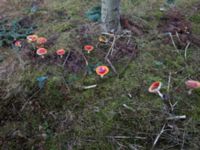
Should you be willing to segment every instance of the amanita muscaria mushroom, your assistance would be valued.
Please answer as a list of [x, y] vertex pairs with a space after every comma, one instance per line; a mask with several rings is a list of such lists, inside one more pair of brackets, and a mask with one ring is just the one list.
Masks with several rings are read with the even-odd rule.
[[27, 35], [27, 40], [29, 43], [36, 42], [38, 38], [38, 36], [36, 35], [29, 35], [28, 37]]
[[98, 66], [96, 69], [96, 73], [102, 77], [103, 79], [104, 75], [105, 75], [109, 72], [109, 68], [106, 66]]
[[56, 51], [56, 54], [60, 56], [62, 58], [65, 53], [65, 50], [64, 49], [60, 49]]
[[21, 41], [17, 40], [18, 41], [15, 41], [14, 45], [17, 47], [21, 47], [22, 46]]
[[84, 50], [88, 52], [89, 53], [94, 50], [94, 47], [91, 45], [85, 45], [84, 48]]
[[200, 88], [200, 82], [199, 81], [191, 80], [187, 80], [185, 83], [188, 89], [190, 89], [189, 92], [189, 94], [191, 94], [192, 90]]
[[185, 83], [187, 87], [187, 88], [191, 89], [195, 89], [200, 88], [200, 82], [198, 81], [193, 80], [189, 80], [185, 82]]
[[148, 91], [151, 93], [155, 93], [158, 94], [163, 100], [163, 95], [160, 91], [161, 87], [162, 87], [162, 83], [158, 81], [154, 82], [153, 82], [149, 88]]
[[37, 38], [37, 44], [41, 44], [39, 45], [44, 44], [47, 42], [47, 39], [44, 37], [41, 37]]
[[37, 49], [36, 53], [43, 58], [44, 58], [44, 55], [47, 54], [47, 49], [43, 48], [38, 48], [40, 49]]

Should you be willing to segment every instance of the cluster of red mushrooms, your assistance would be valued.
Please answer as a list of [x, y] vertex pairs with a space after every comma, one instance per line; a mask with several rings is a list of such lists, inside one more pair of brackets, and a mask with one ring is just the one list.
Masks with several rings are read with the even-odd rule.
[[[48, 52], [48, 51], [45, 47], [44, 49], [44, 45], [47, 41], [48, 40], [44, 37], [38, 37], [38, 36], [34, 34], [32, 35], [28, 35], [27, 37], [27, 41], [28, 43], [32, 43], [36, 44], [37, 50], [36, 49], [36, 54], [40, 56], [42, 58], [44, 58], [45, 54], [49, 53]], [[96, 69], [96, 73], [101, 77], [103, 78], [107, 73], [108, 75], [109, 69], [107, 66], [103, 65], [102, 66], [98, 66]], [[95, 49], [94, 48], [92, 45], [86, 45], [85, 44], [84, 49], [88, 54]], [[65, 54], [65, 50], [63, 49], [58, 49], [56, 52], [56, 54], [62, 58], [64, 55]], [[14, 41], [16, 42], [14, 43], [16, 47], [21, 47], [22, 45], [21, 41], [19, 39], [18, 41]]]
[[[150, 93], [154, 93], [159, 95], [161, 98], [162, 99], [164, 99], [164, 95], [160, 92], [160, 90], [162, 86], [162, 82], [158, 81], [154, 82], [150, 85], [150, 86], [148, 90]], [[189, 90], [188, 94], [191, 94], [192, 90], [199, 89], [200, 89], [200, 83], [199, 81], [191, 80], [187, 80], [185, 83], [186, 86]]]
[[[36, 35], [30, 35], [28, 36], [27, 37], [27, 41], [30, 43], [36, 43], [38, 48], [35, 53], [43, 58], [44, 58], [44, 55], [47, 54], [48, 50], [44, 48], [44, 45], [47, 41], [48, 40], [44, 37], [39, 37]], [[151, 84], [148, 90], [150, 93], [154, 93], [159, 95], [162, 99], [164, 99], [164, 95], [160, 92], [160, 90], [162, 86], [162, 82], [158, 81], [156, 81]], [[186, 85], [189, 90], [189, 94], [191, 94], [192, 90], [200, 88], [200, 82], [198, 81], [193, 80], [189, 80], [185, 82]], [[109, 68], [107, 66], [103, 65], [102, 66], [98, 66], [96, 69], [96, 73], [103, 78], [109, 72]], [[91, 45], [85, 45], [83, 49], [89, 54], [90, 53], [94, 50], [94, 47]], [[65, 51], [64, 49], [60, 49], [56, 51], [56, 54], [62, 58], [65, 53]], [[107, 41], [106, 37], [102, 36], [100, 36], [99, 39], [99, 41], [104, 43]], [[16, 47], [21, 47], [21, 41], [16, 41], [15, 44]]]

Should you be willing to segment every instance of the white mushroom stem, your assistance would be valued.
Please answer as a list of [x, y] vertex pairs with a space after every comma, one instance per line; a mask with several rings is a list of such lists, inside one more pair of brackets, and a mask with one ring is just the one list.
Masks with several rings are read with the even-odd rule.
[[193, 90], [194, 89], [189, 89], [188, 94], [189, 95], [191, 95]]
[[163, 95], [159, 90], [157, 91], [156, 91], [159, 96], [163, 99]]
[[42, 59], [44, 59], [44, 55], [41, 55]]
[[100, 75], [102, 79], [104, 76], [104, 75]]

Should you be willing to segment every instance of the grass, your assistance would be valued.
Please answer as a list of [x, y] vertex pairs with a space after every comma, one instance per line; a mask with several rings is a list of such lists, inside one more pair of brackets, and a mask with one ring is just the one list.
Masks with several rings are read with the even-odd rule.
[[[200, 110], [199, 105], [200, 91], [194, 91], [192, 95], [188, 95], [184, 84], [185, 80], [190, 78], [199, 80], [199, 51], [199, 47], [193, 45], [188, 49], [187, 60], [184, 59], [184, 50], [180, 50], [180, 53], [176, 53], [172, 45], [164, 45], [162, 41], [158, 38], [157, 27], [160, 17], [164, 14], [159, 11], [159, 6], [162, 5], [162, 1], [151, 0], [135, 1], [126, 0], [122, 2], [122, 12], [127, 15], [137, 19], [135, 21], [142, 21], [148, 27], [148, 33], [141, 37], [133, 37], [133, 40], [137, 42], [139, 51], [138, 56], [130, 64], [123, 75], [119, 78], [112, 72], [106, 77], [103, 80], [96, 76], [93, 70], [90, 75], [83, 78], [83, 72], [75, 74], [69, 73], [63, 74], [63, 69], [54, 65], [46, 65], [36, 64], [35, 66], [27, 65], [25, 70], [19, 70], [17, 77], [14, 72], [9, 80], [20, 77], [20, 81], [16, 82], [20, 84], [14, 91], [20, 87], [20, 93], [16, 92], [8, 98], [4, 100], [0, 100], [1, 119], [0, 134], [0, 144], [3, 149], [45, 149], [52, 150], [73, 149], [97, 149], [101, 150], [118, 149], [150, 149], [154, 140], [164, 124], [166, 115], [163, 112], [163, 104], [158, 96], [148, 93], [148, 88], [151, 83], [158, 80], [163, 82], [163, 87], [162, 92], [167, 92], [169, 74], [171, 73], [170, 96], [173, 103], [178, 102], [175, 112], [178, 115], [186, 115], [187, 119], [183, 121], [176, 121], [175, 125], [179, 129], [162, 135], [155, 149], [163, 149], [172, 146], [172, 149], [180, 149], [184, 141], [184, 149], [199, 149], [199, 132]], [[34, 33], [47, 37], [57, 34], [59, 35], [55, 44], [48, 49], [53, 54], [55, 49], [62, 47], [68, 50], [82, 50], [81, 44], [77, 44], [78, 39], [77, 30], [83, 25], [92, 24], [84, 17], [84, 12], [93, 6], [100, 4], [95, 0], [79, 1], [75, 3], [73, 0], [45, 1], [41, 5], [35, 14], [30, 14], [31, 2], [24, 0], [24, 3], [19, 3], [19, 0], [13, 0], [17, 8], [23, 8], [4, 13], [11, 19], [14, 17], [22, 17], [28, 15], [33, 15], [33, 21], [38, 27]], [[198, 12], [194, 12], [191, 7], [197, 4], [195, 0], [177, 0], [177, 7], [182, 8], [183, 13], [187, 11], [187, 19], [190, 20], [193, 26], [193, 32], [198, 33], [197, 31], [200, 26]], [[44, 88], [38, 92], [36, 77], [48, 74], [48, 79]], [[97, 88], [86, 90], [82, 89], [81, 86], [97, 84]], [[23, 105], [28, 100], [30, 101], [23, 111], [19, 111]], [[4, 56], [8, 57], [9, 50], [1, 50]], [[120, 72], [122, 66], [118, 63], [116, 67]], [[93, 44], [97, 41], [97, 35], [94, 35]], [[10, 56], [14, 61], [16, 56]], [[9, 8], [13, 6], [8, 5]]]

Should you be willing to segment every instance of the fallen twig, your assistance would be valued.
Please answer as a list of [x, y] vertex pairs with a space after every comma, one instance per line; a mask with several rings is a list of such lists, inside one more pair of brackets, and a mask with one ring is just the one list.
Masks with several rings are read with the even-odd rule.
[[185, 48], [185, 54], [184, 55], [186, 61], [187, 58], [187, 51], [191, 43], [189, 42], [188, 42]]
[[30, 101], [33, 97], [41, 91], [41, 87], [40, 89], [36, 91], [33, 95], [28, 98], [28, 99], [21, 108], [20, 111], [21, 113], [23, 111], [26, 106]]
[[186, 119], [186, 115], [182, 115], [180, 116], [174, 116], [166, 118], [166, 120], [173, 120]]
[[136, 112], [134, 109], [129, 106], [128, 106], [125, 104], [123, 104], [123, 108], [124, 106], [125, 108], [134, 112]]
[[169, 93], [170, 90], [171, 80], [172, 73], [170, 71], [169, 75], [168, 80], [167, 92]]
[[176, 35], [179, 41], [180, 42], [181, 42], [178, 32], [176, 32]]
[[82, 86], [83, 89], [89, 89], [97, 87], [97, 85], [92, 85], [88, 86]]
[[114, 34], [113, 38], [114, 38], [110, 48], [108, 51], [107, 56], [106, 54], [105, 58], [108, 58], [110, 54], [112, 55], [115, 44], [116, 40], [116, 36]]
[[177, 52], [178, 53], [179, 53], [178, 49], [176, 45], [171, 32], [169, 32], [169, 35], [171, 39], [172, 43], [174, 47]]
[[162, 128], [160, 132], [155, 139], [153, 145], [151, 149], [152, 150], [154, 149], [161, 135], [164, 133], [165, 129], [166, 123], [165, 123]]
[[118, 73], [113, 65], [109, 59], [110, 58], [105, 58], [107, 62], [108, 62], [112, 69], [117, 75]]
[[65, 85], [65, 86], [69, 92], [71, 91], [68, 84], [67, 84], [65, 80], [64, 76], [63, 74], [62, 78]]
[[64, 67], [71, 53], [71, 51], [69, 51], [68, 54], [65, 59], [63, 63], [63, 67]]

